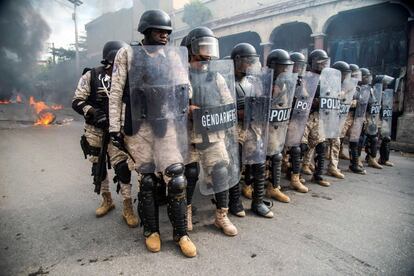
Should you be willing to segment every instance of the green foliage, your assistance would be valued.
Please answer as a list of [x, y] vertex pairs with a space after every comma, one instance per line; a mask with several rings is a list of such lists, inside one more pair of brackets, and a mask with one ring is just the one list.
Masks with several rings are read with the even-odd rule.
[[207, 21], [212, 17], [211, 11], [202, 3], [198, 0], [192, 0], [192, 1], [184, 6], [184, 11], [182, 20], [192, 28], [198, 27], [200, 26]]

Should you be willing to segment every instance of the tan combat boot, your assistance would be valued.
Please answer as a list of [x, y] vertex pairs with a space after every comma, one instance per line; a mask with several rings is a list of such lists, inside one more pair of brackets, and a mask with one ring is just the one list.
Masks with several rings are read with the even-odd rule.
[[103, 192], [102, 194], [102, 198], [103, 198], [100, 206], [96, 210], [96, 217], [101, 217], [105, 215], [111, 210], [115, 208], [115, 206], [112, 200], [110, 192]]
[[313, 170], [312, 172], [310, 164], [303, 164], [302, 168], [302, 172], [307, 175], [311, 175], [313, 174]]
[[138, 217], [134, 214], [132, 206], [132, 199], [130, 198], [123, 200], [123, 213], [122, 215], [125, 221], [129, 227], [134, 228], [138, 226]]
[[242, 192], [243, 196], [247, 198], [248, 199], [252, 199], [252, 194], [253, 190], [252, 185], [249, 185], [243, 184], [242, 188]]
[[186, 236], [182, 236], [178, 242], [178, 244], [183, 254], [187, 257], [194, 257], [197, 255], [197, 251], [195, 246], [193, 242], [190, 239], [188, 235], [184, 235]]
[[340, 170], [332, 167], [328, 169], [328, 175], [332, 176], [339, 179], [343, 179], [345, 178], [344, 174], [341, 173]]
[[281, 202], [288, 203], [290, 202], [290, 198], [281, 191], [280, 186], [276, 188], [274, 187], [269, 183], [267, 186], [266, 192], [266, 196], [274, 199]]
[[297, 191], [301, 193], [306, 193], [308, 192], [308, 188], [302, 184], [302, 182], [300, 180], [299, 174], [292, 174], [291, 177], [290, 185]]
[[237, 228], [235, 227], [229, 219], [227, 215], [228, 211], [228, 208], [219, 208], [221, 209], [216, 209], [215, 220], [214, 225], [219, 228], [223, 230], [224, 234], [230, 236], [234, 236], [238, 234]]
[[192, 205], [187, 205], [187, 231], [191, 231], [193, 230], [192, 217]]
[[315, 177], [315, 175], [312, 179], [313, 182], [325, 187], [329, 187], [330, 185], [330, 183], [326, 180], [319, 176]]
[[147, 237], [146, 236], [145, 243], [147, 248], [150, 252], [154, 252], [155, 253], [160, 251], [161, 247], [161, 241], [159, 233], [155, 232], [153, 233]]
[[393, 163], [389, 161], [383, 161], [380, 159], [378, 159], [378, 163], [381, 165], [389, 166], [390, 167], [394, 167], [394, 163]]
[[376, 159], [371, 157], [370, 155], [368, 158], [368, 166], [378, 169], [384, 169], [382, 168], [384, 167], [379, 164], [378, 163]]
[[358, 160], [358, 166], [362, 168], [365, 167], [363, 165], [363, 161], [362, 157], [359, 157]]

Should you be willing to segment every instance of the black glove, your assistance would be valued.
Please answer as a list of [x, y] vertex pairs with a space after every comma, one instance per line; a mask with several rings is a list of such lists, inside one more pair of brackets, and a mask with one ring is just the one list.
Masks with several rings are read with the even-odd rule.
[[109, 122], [107, 114], [102, 110], [100, 109], [96, 109], [94, 119], [94, 126], [98, 128], [104, 129], [108, 127], [109, 126]]
[[96, 112], [94, 108], [92, 107], [91, 107], [84, 116], [85, 120], [86, 123], [92, 125], [94, 125], [95, 114]]
[[124, 135], [120, 132], [110, 132], [109, 135], [110, 135], [110, 139], [113, 145], [119, 149], [121, 149], [121, 151], [124, 147]]

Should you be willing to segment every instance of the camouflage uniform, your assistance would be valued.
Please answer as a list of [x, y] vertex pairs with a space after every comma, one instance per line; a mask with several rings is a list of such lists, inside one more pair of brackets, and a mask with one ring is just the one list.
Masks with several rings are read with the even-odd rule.
[[[145, 121], [141, 124], [139, 131], [135, 134], [125, 136], [125, 146], [135, 160], [134, 165], [130, 159], [129, 164], [135, 169], [139, 171], [144, 166], [155, 163], [156, 168], [156, 172], [163, 172], [168, 165], [176, 163], [182, 163], [185, 161], [177, 146], [177, 138], [179, 140], [173, 120], [167, 122], [167, 132], [163, 138], [159, 138], [154, 135], [153, 130], [149, 123]], [[122, 114], [125, 112], [125, 103], [121, 102], [127, 80], [127, 75], [131, 64], [132, 54], [132, 47], [120, 49], [115, 59], [112, 77], [112, 84], [111, 95], [109, 103], [110, 132], [114, 132], [123, 131], [124, 122]], [[170, 179], [164, 175], [164, 179], [167, 183]], [[183, 72], [177, 72], [178, 76], [184, 75]]]
[[[91, 93], [91, 71], [90, 70], [83, 75], [79, 81], [73, 100], [79, 100], [78, 103], [80, 105], [86, 103], [82, 109], [85, 114], [93, 107], [87, 103]], [[97, 163], [98, 161], [99, 148], [100, 148], [102, 144], [103, 130], [85, 122], [84, 129], [84, 134], [88, 143], [90, 147], [96, 148], [98, 150], [95, 150], [96, 154], [90, 155], [89, 158], [90, 162]], [[108, 153], [112, 166], [115, 166], [121, 162], [127, 160], [128, 157], [127, 154], [112, 145], [112, 143], [108, 143]], [[130, 183], [121, 183], [121, 193], [124, 199], [131, 198], [131, 187]], [[101, 192], [109, 192], [109, 181], [107, 176], [101, 184]], [[107, 97], [106, 92], [103, 87], [98, 87], [97, 92], [99, 94], [103, 94], [102, 97]]]

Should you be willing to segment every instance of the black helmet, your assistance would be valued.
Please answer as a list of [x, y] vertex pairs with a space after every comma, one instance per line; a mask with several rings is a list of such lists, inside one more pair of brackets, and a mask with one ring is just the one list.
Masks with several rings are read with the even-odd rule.
[[123, 47], [126, 47], [127, 45], [125, 42], [121, 41], [110, 41], [104, 44], [103, 51], [102, 55], [103, 61], [102, 63], [107, 62], [112, 63], [119, 49]]
[[362, 77], [369, 76], [371, 76], [371, 74], [369, 70], [370, 69], [364, 68], [360, 68], [361, 74], [362, 72]]
[[359, 66], [356, 64], [349, 64], [349, 66], [352, 72], [355, 72], [360, 70]]
[[383, 83], [385, 89], [394, 79], [394, 78], [390, 76], [386, 75], [377, 75], [374, 80], [374, 83]]
[[343, 61], [338, 61], [334, 63], [331, 67], [340, 71], [342, 72], [340, 73], [350, 73], [351, 71], [349, 64]]
[[147, 30], [152, 28], [155, 29], [159, 29], [168, 31], [168, 33], [171, 33], [172, 29], [171, 20], [170, 16], [165, 12], [161, 10], [148, 10], [143, 13], [140, 19], [138, 26], [138, 31], [143, 34]]
[[273, 64], [289, 65], [293, 65], [295, 63], [290, 60], [290, 58], [289, 53], [286, 51], [282, 49], [273, 49], [269, 54], [267, 58], [267, 62], [266, 64], [269, 68]]
[[310, 54], [308, 58], [308, 63], [311, 64], [312, 64], [313, 61], [323, 61], [329, 59], [329, 57], [325, 51], [321, 49], [314, 49]]
[[187, 36], [183, 37], [183, 39], [181, 41], [180, 46], [185, 46], [186, 48], [187, 44], [187, 43], [186, 39], [187, 41]]
[[292, 61], [296, 63], [301, 62], [306, 62], [305, 57], [302, 53], [298, 52], [294, 52], [290, 54], [290, 58], [291, 60]]
[[197, 27], [190, 31], [186, 39], [186, 43], [188, 47], [191, 47], [191, 53], [195, 55], [204, 55], [209, 56], [215, 58], [219, 58], [219, 51], [218, 40], [215, 36], [212, 30], [206, 27]]
[[235, 46], [234, 47], [231, 52], [231, 59], [233, 59], [241, 57], [258, 57], [255, 47], [248, 43], [240, 43]]

